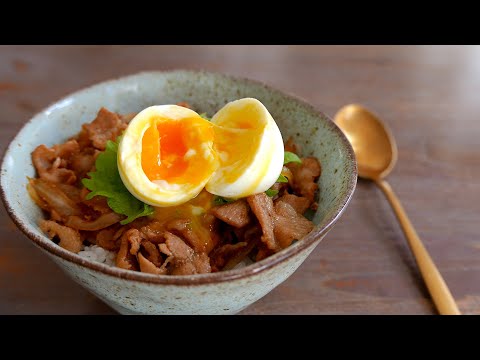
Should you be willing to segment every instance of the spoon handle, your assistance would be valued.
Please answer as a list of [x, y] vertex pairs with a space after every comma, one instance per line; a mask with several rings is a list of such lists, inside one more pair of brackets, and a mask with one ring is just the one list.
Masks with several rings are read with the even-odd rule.
[[379, 186], [386, 196], [390, 203], [400, 223], [409, 245], [413, 253], [425, 282], [433, 300], [438, 310], [441, 315], [461, 315], [453, 297], [439, 271], [427, 251], [409, 219], [402, 205], [389, 184], [383, 180], [375, 180], [375, 183]]

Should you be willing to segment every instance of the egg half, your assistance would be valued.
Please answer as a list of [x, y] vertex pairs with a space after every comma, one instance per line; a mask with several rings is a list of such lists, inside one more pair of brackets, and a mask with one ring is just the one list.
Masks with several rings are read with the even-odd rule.
[[206, 190], [211, 193], [230, 198], [240, 198], [265, 191], [273, 185], [280, 175], [283, 166], [284, 152], [283, 140], [279, 128], [271, 115], [263, 104], [259, 100], [252, 98], [245, 98], [228, 103], [213, 116], [211, 121], [214, 125], [215, 139], [214, 148], [218, 155], [220, 165], [206, 185]]
[[203, 188], [213, 194], [229, 198], [239, 198], [265, 191], [275, 183], [282, 170], [284, 149], [281, 134], [273, 118], [261, 102], [252, 98], [244, 98], [227, 104], [213, 116], [211, 121], [206, 120], [191, 109], [175, 105], [162, 105], [149, 107], [137, 114], [128, 126], [119, 145], [118, 158], [119, 173], [125, 185], [134, 196], [144, 202], [157, 207], [162, 207], [182, 204], [198, 195]]
[[182, 204], [196, 196], [203, 188], [218, 166], [217, 154], [213, 149], [214, 132], [212, 124], [190, 109], [175, 105], [160, 105], [146, 108], [133, 118], [126, 129], [120, 142], [117, 161], [120, 175], [127, 189], [140, 200], [150, 205], [163, 207]]

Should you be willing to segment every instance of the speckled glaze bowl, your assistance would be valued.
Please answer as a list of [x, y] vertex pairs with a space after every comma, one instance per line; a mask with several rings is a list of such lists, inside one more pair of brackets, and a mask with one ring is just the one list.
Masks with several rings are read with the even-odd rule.
[[[12, 219], [31, 241], [54, 261], [73, 279], [122, 314], [234, 314], [261, 298], [289, 277], [315, 248], [339, 218], [347, 205], [355, 189], [357, 177], [356, 161], [350, 144], [341, 132], [328, 117], [303, 101], [255, 81], [207, 72], [173, 71], [169, 72], [145, 72], [98, 84], [65, 97], [33, 117], [20, 131], [6, 150], [1, 169], [1, 194], [6, 208]], [[316, 225], [311, 233], [288, 248], [261, 261], [246, 267], [217, 273], [187, 276], [160, 276], [120, 269], [85, 259], [60, 247], [46, 237], [37, 225], [42, 213], [29, 197], [26, 188], [27, 178], [36, 175], [29, 155], [38, 144], [51, 145], [62, 142], [79, 131], [82, 123], [91, 121], [102, 106], [119, 113], [137, 112], [151, 105], [174, 103], [185, 100], [201, 112], [206, 112], [211, 115], [228, 102], [244, 97], [258, 98], [268, 109], [276, 121], [285, 140], [292, 135], [298, 144], [302, 144], [303, 155], [313, 155], [319, 158], [322, 166], [322, 174], [319, 181], [320, 191], [319, 208], [313, 220]]]

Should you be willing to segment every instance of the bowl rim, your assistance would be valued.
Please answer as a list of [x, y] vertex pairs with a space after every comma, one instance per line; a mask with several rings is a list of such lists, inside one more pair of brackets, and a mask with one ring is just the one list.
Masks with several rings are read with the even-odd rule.
[[222, 72], [217, 72], [202, 70], [194, 70], [174, 69], [172, 70], [143, 71], [102, 81], [79, 89], [55, 101], [32, 116], [22, 126], [13, 137], [4, 151], [2, 157], [1, 174], [3, 175], [6, 164], [6, 158], [12, 149], [15, 140], [28, 124], [51, 107], [68, 98], [98, 86], [103, 86], [127, 79], [148, 75], [160, 75], [176, 73], [193, 74], [202, 74], [207, 76], [224, 78], [249, 85], [261, 86], [272, 92], [277, 93], [298, 103], [309, 112], [327, 119], [326, 126], [338, 136], [347, 153], [347, 161], [351, 176], [348, 180], [345, 193], [340, 197], [338, 208], [325, 221], [325, 225], [320, 228], [316, 227], [300, 241], [260, 261], [241, 268], [205, 274], [186, 275], [157, 275], [123, 269], [90, 260], [73, 253], [58, 246], [46, 236], [39, 236], [30, 230], [30, 225], [20, 219], [7, 199], [2, 176], [0, 183], [0, 195], [9, 216], [21, 231], [38, 246], [52, 255], [86, 268], [117, 278], [138, 282], [155, 284], [191, 286], [224, 282], [248, 277], [265, 271], [283, 262], [313, 245], [316, 241], [320, 241], [333, 226], [340, 217], [351, 200], [357, 184], [357, 165], [352, 146], [338, 126], [334, 123], [330, 117], [300, 97], [276, 88], [261, 81], [251, 79]]

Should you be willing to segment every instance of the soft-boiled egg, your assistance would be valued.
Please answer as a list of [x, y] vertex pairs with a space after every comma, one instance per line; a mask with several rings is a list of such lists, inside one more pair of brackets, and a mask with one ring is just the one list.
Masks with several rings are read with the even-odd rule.
[[119, 145], [118, 158], [118, 167], [122, 180], [129, 191], [140, 200], [150, 205], [163, 207], [181, 204], [195, 197], [202, 190], [209, 179], [218, 166], [217, 156], [213, 148], [214, 133], [212, 124], [190, 109], [175, 105], [160, 105], [148, 107], [139, 113], [132, 119], [124, 133]]
[[265, 191], [275, 183], [282, 170], [284, 149], [281, 134], [273, 118], [261, 102], [252, 98], [244, 98], [227, 104], [213, 116], [211, 121], [206, 120], [192, 110], [176, 105], [151, 106], [138, 113], [130, 123], [124, 133], [118, 150], [118, 164], [119, 172], [125, 185], [132, 194], [143, 202], [159, 207], [178, 205], [184, 203], [198, 195], [203, 188], [213, 194], [229, 198], [239, 198]]
[[214, 125], [215, 136], [214, 147], [218, 154], [220, 165], [206, 185], [206, 190], [214, 194], [230, 198], [240, 198], [265, 191], [273, 185], [282, 171], [284, 155], [284, 146], [280, 131], [276, 123], [266, 108], [259, 100], [252, 98], [245, 98], [228, 103], [213, 116], [211, 121]]

